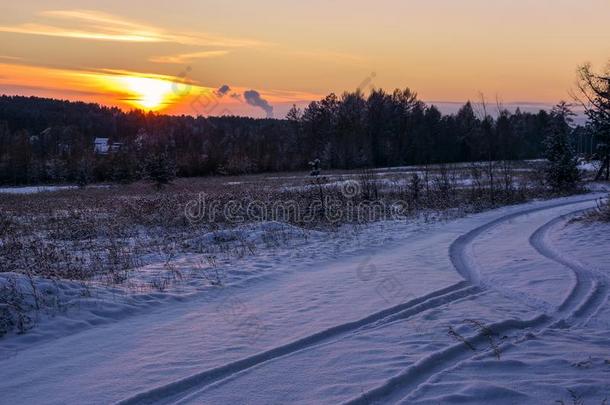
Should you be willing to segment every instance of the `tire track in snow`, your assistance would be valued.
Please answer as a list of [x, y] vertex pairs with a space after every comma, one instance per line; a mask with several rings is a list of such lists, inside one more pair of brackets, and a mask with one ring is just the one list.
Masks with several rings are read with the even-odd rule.
[[473, 286], [465, 280], [445, 288], [392, 307], [383, 310], [358, 320], [334, 326], [305, 337], [237, 361], [213, 368], [147, 391], [142, 392], [116, 403], [124, 405], [174, 402], [184, 396], [203, 389], [211, 384], [267, 362], [309, 349], [316, 347], [324, 343], [360, 329], [378, 324], [385, 319], [399, 314], [406, 318], [436, 307], [455, 301], [480, 292], [480, 288]]
[[474, 298], [484, 293], [482, 289], [472, 286], [438, 298], [433, 298], [413, 307], [402, 311], [394, 315], [389, 316], [371, 324], [366, 325], [353, 331], [348, 334], [343, 334], [331, 340], [326, 340], [318, 344], [290, 353], [285, 356], [281, 356], [229, 375], [225, 377], [183, 394], [179, 398], [172, 398], [172, 404], [177, 404], [198, 403], [194, 400], [205, 391], [218, 387], [225, 383], [238, 378], [245, 373], [251, 372], [271, 362], [285, 360], [294, 355], [310, 350], [316, 350], [326, 346], [331, 346], [337, 344], [343, 339], [347, 339], [355, 337], [362, 333], [366, 333], [376, 329], [380, 329], [398, 321], [407, 319], [430, 309], [434, 309], [439, 308], [445, 305], [454, 303], [464, 299]]
[[472, 260], [468, 250], [471, 246], [473, 241], [482, 234], [503, 223], [522, 216], [538, 212], [570, 205], [588, 202], [596, 201], [598, 198], [588, 198], [581, 200], [558, 203], [541, 207], [536, 207], [513, 213], [503, 216], [474, 229], [459, 237], [452, 243], [449, 249], [449, 256], [454, 266], [460, 275], [465, 279], [475, 284], [480, 284], [481, 280], [481, 275], [476, 265]]
[[[327, 343], [332, 340], [367, 327], [373, 328], [381, 326], [398, 318], [406, 318], [422, 312], [481, 292], [481, 288], [475, 285], [481, 281], [479, 271], [469, 263], [464, 252], [476, 237], [493, 227], [517, 217], [540, 211], [595, 200], [585, 198], [584, 200], [565, 202], [524, 210], [498, 218], [458, 238], [450, 247], [450, 257], [457, 270], [466, 280], [446, 288], [378, 312], [359, 320], [335, 326], [286, 344], [225, 365], [203, 371], [182, 379], [140, 393], [118, 402], [120, 404], [141, 404], [173, 402], [202, 390], [210, 385], [265, 363]], [[544, 314], [531, 320], [507, 320], [491, 326], [498, 331], [528, 328], [552, 319]], [[460, 353], [464, 345], [458, 344], [447, 349], [449, 353], [444, 354], [434, 361], [434, 353], [431, 357], [433, 362], [440, 364], [442, 358], [448, 354], [452, 357], [456, 356], [473, 357], [471, 352]], [[471, 341], [484, 340], [485, 336], [474, 336]], [[369, 403], [369, 394], [365, 394], [365, 403]], [[427, 359], [422, 359], [413, 368]], [[425, 363], [419, 368], [426, 368]]]
[[[513, 332], [521, 332], [527, 329], [538, 329], [538, 333], [549, 327], [562, 327], [568, 318], [578, 319], [588, 315], [592, 316], [597, 307], [598, 302], [600, 306], [607, 297], [607, 289], [598, 287], [601, 283], [591, 281], [592, 288], [582, 286], [592, 273], [561, 256], [544, 242], [546, 233], [556, 224], [572, 214], [585, 211], [581, 209], [554, 219], [538, 228], [529, 239], [530, 244], [542, 255], [569, 268], [577, 274], [577, 281], [554, 315], [543, 314], [528, 320], [509, 319], [486, 326], [497, 334], [502, 335]], [[478, 355], [462, 343], [458, 343], [426, 356], [382, 384], [344, 403], [351, 405], [368, 405], [372, 403], [384, 403], [405, 400], [421, 385], [440, 373], [456, 366], [463, 361], [471, 359]], [[492, 228], [517, 217], [560, 207], [595, 201], [597, 199], [585, 199], [534, 208], [506, 215], [483, 225], [457, 238], [450, 247], [449, 252], [452, 263], [461, 275], [475, 284], [480, 284], [481, 280], [480, 272], [469, 254], [472, 243], [479, 236]], [[466, 339], [474, 345], [486, 342], [487, 337], [479, 333]], [[556, 315], [564, 316], [558, 321]], [[505, 347], [511, 344], [507, 343], [499, 346]]]
[[[344, 405], [369, 405], [375, 403], [393, 403], [399, 401], [436, 375], [466, 360], [473, 358], [476, 354], [463, 343], [457, 343], [446, 348], [426, 356], [400, 373], [389, 379], [383, 384], [364, 393], [357, 397], [345, 402]], [[554, 320], [549, 315], [540, 315], [529, 320], [521, 320], [511, 319], [485, 326], [499, 334], [505, 334], [517, 330], [522, 330], [539, 326]], [[475, 346], [486, 343], [488, 338], [481, 333], [467, 338], [468, 342]]]
[[[585, 209], [575, 211], [552, 220], [536, 230], [529, 238], [529, 243], [542, 255], [570, 269], [575, 275], [576, 281], [566, 298], [558, 308], [557, 313], [546, 326], [536, 333], [514, 342], [506, 342], [499, 345], [499, 351], [505, 352], [516, 346], [524, 340], [528, 340], [533, 336], [542, 335], [546, 330], [555, 328], [560, 329], [586, 325], [589, 321], [601, 309], [608, 298], [608, 290], [607, 275], [589, 270], [576, 260], [564, 256], [549, 242], [548, 237], [551, 230], [570, 217], [591, 210]], [[404, 398], [404, 404], [408, 402], [424, 384], [422, 384]], [[459, 367], [461, 361], [441, 372], [447, 372]], [[480, 359], [485, 357], [486, 353], [472, 356], [473, 359]], [[564, 314], [563, 318], [556, 320], [557, 315]]]
[[[569, 295], [559, 308], [559, 314], [569, 315], [557, 323], [554, 327], [569, 327], [570, 325], [586, 323], [597, 311], [606, 299], [608, 293], [607, 282], [595, 272], [593, 272], [574, 259], [568, 258], [563, 255], [550, 244], [548, 237], [550, 231], [561, 223], [567, 221], [568, 217], [578, 213], [587, 211], [587, 209], [574, 212], [558, 217], [544, 225], [540, 228], [530, 237], [529, 242], [536, 250], [540, 254], [571, 270], [576, 278], [576, 282]], [[571, 311], [573, 313], [565, 313]]]
[[[529, 244], [540, 254], [569, 269], [574, 273], [576, 280], [569, 293], [558, 308], [556, 313], [538, 332], [514, 342], [506, 342], [499, 345], [499, 350], [504, 353], [525, 340], [529, 340], [532, 336], [539, 336], [549, 329], [561, 329], [585, 325], [602, 307], [608, 298], [607, 275], [591, 271], [578, 262], [561, 254], [548, 240], [548, 236], [552, 229], [573, 216], [591, 209], [582, 209], [558, 217], [548, 222], [536, 230], [529, 238]], [[420, 385], [404, 399], [406, 404], [422, 386]], [[441, 372], [447, 372], [459, 367], [461, 361]], [[486, 353], [473, 355], [471, 359], [480, 359], [485, 357]], [[563, 317], [557, 320], [558, 315]]]

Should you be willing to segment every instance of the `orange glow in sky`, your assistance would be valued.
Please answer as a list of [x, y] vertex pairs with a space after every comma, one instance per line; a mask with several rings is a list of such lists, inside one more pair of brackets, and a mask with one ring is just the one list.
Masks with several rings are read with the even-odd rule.
[[288, 2], [277, 0], [219, 2], [207, 0], [194, 0], [114, 2], [63, 0], [60, 7], [56, 1], [42, 0], [34, 2], [5, 2], [0, 9], [0, 93], [31, 95], [88, 101], [173, 114], [212, 115], [227, 114], [263, 116], [267, 113], [243, 97], [245, 90], [254, 90], [274, 108], [274, 115], [280, 118], [293, 103], [302, 106], [331, 92], [340, 93], [362, 86], [365, 92], [372, 87], [388, 89], [411, 87], [427, 102], [464, 102], [481, 94], [508, 103], [553, 103], [569, 97], [577, 66], [588, 61], [600, 67], [610, 60], [610, 2], [603, 0], [433, 0], [383, 0], [373, 3], [363, 0]]
[[124, 89], [133, 96], [128, 99], [135, 107], [147, 110], [158, 110], [171, 102], [175, 92], [172, 91], [172, 83], [165, 80], [143, 77], [123, 76], [119, 78], [120, 88]]

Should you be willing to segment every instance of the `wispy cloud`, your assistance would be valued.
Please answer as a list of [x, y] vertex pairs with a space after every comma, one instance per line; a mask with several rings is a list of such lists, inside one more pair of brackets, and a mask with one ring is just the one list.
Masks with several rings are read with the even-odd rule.
[[0, 60], [11, 61], [23, 61], [23, 58], [14, 56], [4, 55], [0, 55]]
[[276, 100], [281, 100], [290, 103], [297, 102], [305, 100], [309, 100], [309, 101], [322, 99], [327, 94], [320, 93], [316, 93], [303, 91], [281, 90], [274, 89], [270, 89], [265, 91], [265, 95]]
[[93, 40], [132, 42], [157, 42], [176, 43], [185, 45], [226, 47], [249, 47], [262, 46], [267, 44], [257, 40], [244, 38], [233, 38], [214, 34], [195, 32], [184, 33], [180, 32], [170, 32], [162, 28], [129, 20], [122, 17], [93, 10], [50, 10], [39, 13], [41, 17], [53, 20], [53, 22], [44, 24], [38, 23], [26, 23], [15, 25], [0, 25], [0, 32]]
[[148, 35], [141, 35], [133, 33], [112, 33], [96, 32], [80, 30], [74, 30], [52, 26], [39, 24], [32, 24], [28, 23], [17, 26], [0, 26], [0, 32], [57, 37], [97, 40], [117, 41], [128, 42], [164, 42], [157, 38]]
[[287, 51], [288, 54], [298, 57], [315, 60], [323, 61], [327, 62], [332, 61], [343, 63], [356, 64], [360, 64], [365, 62], [365, 58], [360, 56], [347, 53], [322, 50], [291, 50], [293, 49]]
[[144, 30], [149, 27], [142, 24], [127, 20], [117, 16], [93, 10], [47, 10], [39, 13], [41, 16], [58, 18], [68, 20], [74, 20], [102, 24], [109, 26], [120, 26], [134, 30]]
[[211, 51], [204, 51], [189, 53], [174, 55], [159, 56], [150, 58], [149, 61], [156, 63], [177, 64], [182, 64], [187, 63], [194, 60], [201, 59], [206, 59], [220, 57], [227, 55], [230, 52], [226, 50], [215, 50]]

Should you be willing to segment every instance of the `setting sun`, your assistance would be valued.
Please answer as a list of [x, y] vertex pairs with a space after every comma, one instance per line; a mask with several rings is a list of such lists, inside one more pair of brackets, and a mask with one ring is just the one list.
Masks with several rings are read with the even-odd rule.
[[137, 107], [148, 110], [159, 110], [169, 103], [173, 97], [172, 83], [168, 81], [145, 77], [121, 77], [120, 80], [125, 87], [124, 91], [130, 95], [127, 101]]

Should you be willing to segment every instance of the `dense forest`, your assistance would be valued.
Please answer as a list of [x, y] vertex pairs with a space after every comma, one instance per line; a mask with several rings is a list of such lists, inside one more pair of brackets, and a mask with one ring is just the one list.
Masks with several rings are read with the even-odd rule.
[[[346, 93], [339, 97], [332, 94], [302, 110], [293, 107], [285, 119], [255, 119], [243, 117], [207, 117], [171, 116], [135, 111], [127, 112], [94, 104], [28, 97], [0, 96], [0, 184], [108, 181], [129, 182], [142, 177], [146, 162], [163, 160], [179, 176], [199, 176], [211, 174], [234, 174], [307, 169], [309, 161], [320, 158], [322, 169], [342, 169], [466, 161], [530, 159], [544, 156], [543, 139], [552, 123], [552, 115], [543, 110], [535, 114], [518, 111], [513, 113], [496, 106], [493, 116], [483, 107], [467, 103], [455, 115], [443, 115], [434, 105], [427, 105], [408, 89], [388, 93], [381, 90], [374, 90], [367, 96], [358, 91]], [[107, 153], [95, 152], [94, 143], [96, 138], [107, 138], [112, 146]], [[578, 126], [576, 133], [585, 131]]]

